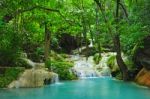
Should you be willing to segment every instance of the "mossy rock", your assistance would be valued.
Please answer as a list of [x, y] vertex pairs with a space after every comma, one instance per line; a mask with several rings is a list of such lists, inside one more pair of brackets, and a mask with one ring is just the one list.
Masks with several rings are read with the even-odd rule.
[[83, 55], [88, 56], [92, 56], [97, 53], [97, 51], [95, 47], [88, 47], [90, 48], [86, 48], [82, 50], [80, 54]]

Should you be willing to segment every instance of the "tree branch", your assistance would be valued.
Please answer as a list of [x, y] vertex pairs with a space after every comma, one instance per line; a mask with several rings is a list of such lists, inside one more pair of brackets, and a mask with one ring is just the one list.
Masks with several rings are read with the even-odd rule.
[[23, 10], [20, 9], [10, 14], [6, 14], [3, 18], [3, 21], [7, 23], [11, 20], [18, 15], [22, 13], [36, 9], [40, 9], [49, 11], [54, 12], [60, 13], [60, 11], [55, 9], [48, 8], [40, 6], [34, 6], [27, 9]]
[[111, 37], [113, 37], [113, 33], [110, 25], [108, 21], [104, 11], [103, 12], [102, 4], [98, 1], [100, 0], [94, 0], [99, 8], [100, 10], [105, 23], [107, 25], [109, 33], [110, 33]]
[[119, 4], [122, 8], [124, 12], [127, 19], [128, 19], [128, 14], [126, 9], [123, 4], [119, 2]]

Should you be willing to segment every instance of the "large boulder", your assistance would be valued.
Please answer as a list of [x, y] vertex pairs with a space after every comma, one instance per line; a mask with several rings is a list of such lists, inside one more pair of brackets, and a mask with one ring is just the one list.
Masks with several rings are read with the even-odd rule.
[[135, 80], [138, 84], [150, 87], [150, 70], [148, 70], [144, 68], [138, 73], [138, 75], [137, 75]]
[[134, 59], [136, 65], [137, 65], [139, 72], [136, 77], [135, 81], [139, 84], [143, 85], [148, 86], [150, 87], [150, 36], [147, 36], [143, 41], [143, 46], [142, 48], [138, 48], [135, 54]]
[[14, 81], [8, 85], [8, 88], [28, 88], [37, 87], [41, 87], [45, 85], [46, 84], [50, 84], [52, 80], [56, 78], [57, 76], [58, 78], [58, 75], [52, 72], [49, 72], [46, 68], [42, 68], [40, 69], [28, 69], [23, 72], [23, 74], [21, 74], [18, 80]]

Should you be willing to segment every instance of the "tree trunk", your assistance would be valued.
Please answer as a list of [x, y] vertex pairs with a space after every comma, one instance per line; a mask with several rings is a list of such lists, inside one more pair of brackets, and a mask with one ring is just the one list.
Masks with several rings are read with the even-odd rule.
[[49, 29], [48, 28], [47, 23], [45, 23], [45, 54], [44, 52], [45, 56], [45, 61], [48, 60], [49, 53], [50, 47], [50, 36], [51, 34]]
[[96, 14], [96, 21], [95, 19], [96, 23], [96, 38], [95, 36], [97, 45], [99, 56], [99, 60], [101, 56], [101, 46], [99, 38], [100, 38], [100, 32], [98, 28], [99, 24], [99, 10], [97, 5], [95, 10]]
[[121, 56], [121, 52], [120, 43], [120, 39], [119, 35], [115, 35], [114, 38], [114, 44], [115, 50], [117, 54], [116, 57], [117, 63], [119, 67], [122, 74], [122, 77], [124, 81], [125, 81], [129, 80], [128, 71], [128, 69], [123, 60]]
[[114, 43], [115, 50], [117, 54], [116, 57], [117, 63], [120, 69], [120, 70], [122, 73], [123, 80], [125, 81], [129, 80], [128, 71], [128, 69], [121, 56], [121, 50], [120, 41], [119, 26], [119, 6], [120, 0], [116, 0], [116, 32], [113, 39]]
[[102, 18], [103, 17], [105, 22], [108, 26], [108, 29], [110, 34], [113, 38], [114, 45], [116, 53], [117, 53], [116, 57], [117, 63], [119, 67], [122, 74], [123, 80], [125, 81], [129, 80], [128, 69], [123, 60], [121, 56], [121, 47], [120, 42], [119, 27], [119, 6], [120, 0], [116, 0], [116, 32], [113, 37], [113, 34], [112, 29], [110, 25], [111, 24], [109, 24], [104, 11], [103, 11], [101, 2], [98, 1], [100, 0], [94, 0], [99, 7], [102, 14]]

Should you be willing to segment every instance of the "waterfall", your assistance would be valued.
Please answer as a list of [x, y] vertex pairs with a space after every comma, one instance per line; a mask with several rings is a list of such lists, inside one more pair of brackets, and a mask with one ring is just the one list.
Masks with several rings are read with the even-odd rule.
[[90, 40], [90, 44], [89, 47], [93, 47], [93, 43], [91, 38]]
[[58, 74], [54, 74], [56, 75], [52, 77], [51, 82], [51, 83], [56, 84], [63, 84], [59, 82], [59, 75]]
[[94, 64], [93, 57], [89, 57], [87, 61], [86, 58], [87, 57], [76, 55], [72, 55], [71, 59], [74, 61], [74, 66], [72, 70], [74, 74], [75, 73], [77, 77], [82, 78], [87, 78], [98, 77], [98, 75], [94, 66]]
[[59, 83], [59, 78], [58, 74], [57, 74], [54, 80], [55, 83]]
[[100, 62], [98, 62], [100, 63], [96, 65], [93, 60], [93, 56], [91, 56], [87, 59], [89, 60], [86, 60], [86, 57], [82, 56], [77, 54], [78, 55], [71, 55], [71, 60], [74, 61], [74, 67], [72, 68], [72, 72], [79, 78], [93, 78], [100, 77], [109, 76], [110, 78], [111, 74], [111, 71], [109, 67], [107, 66], [107, 62], [110, 56], [116, 54], [114, 53], [109, 52], [107, 53], [102, 53], [102, 58]]
[[96, 65], [96, 66], [99, 71], [99, 75], [104, 76], [111, 76], [111, 71], [109, 67], [107, 66], [107, 62], [110, 56], [115, 55], [117, 54], [113, 52], [106, 52], [108, 53], [103, 53], [101, 54], [102, 58], [100, 62], [98, 62], [100, 63]]

